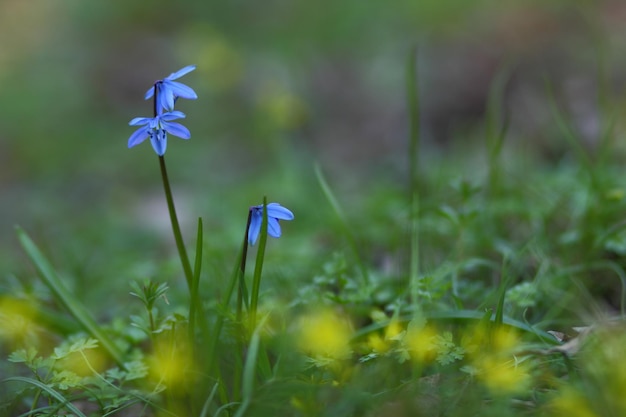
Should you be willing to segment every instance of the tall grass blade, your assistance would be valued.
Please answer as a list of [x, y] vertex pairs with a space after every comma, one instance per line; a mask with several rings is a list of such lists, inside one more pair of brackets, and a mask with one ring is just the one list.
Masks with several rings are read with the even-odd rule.
[[16, 376], [14, 377], [10, 377], [3, 379], [3, 382], [22, 382], [33, 385], [44, 391], [56, 400], [64, 407], [68, 410], [73, 413], [78, 417], [88, 417], [61, 394], [47, 385], [42, 382], [32, 378]]
[[356, 241], [349, 225], [345, 214], [339, 203], [327, 182], [320, 168], [316, 163], [315, 168], [315, 173], [319, 184], [326, 198], [339, 220], [342, 229], [354, 254], [355, 258], [360, 269], [362, 278], [364, 282], [369, 281], [369, 275], [367, 269], [361, 259]]
[[199, 303], [199, 282], [202, 264], [203, 242], [203, 224], [201, 216], [198, 220], [195, 259], [194, 264], [193, 277], [190, 294], [189, 321], [189, 334], [191, 346], [194, 344], [195, 328]]
[[110, 356], [120, 367], [124, 367], [122, 355], [114, 343], [101, 328], [82, 304], [65, 286], [59, 278], [56, 272], [45, 257], [23, 229], [17, 226], [16, 231], [18, 239], [23, 248], [35, 266], [40, 277], [44, 283], [50, 290], [55, 298], [81, 325], [86, 331], [99, 341], [101, 345]]
[[411, 301], [414, 308], [417, 308], [417, 304], [419, 289], [420, 268], [419, 263], [420, 254], [419, 243], [419, 185], [418, 181], [419, 169], [420, 137], [420, 121], [418, 69], [417, 66], [418, 52], [417, 48], [413, 48], [409, 54], [406, 67], [406, 73], [408, 110], [410, 127], [409, 150], [409, 184], [410, 206], [410, 242], [409, 269]]

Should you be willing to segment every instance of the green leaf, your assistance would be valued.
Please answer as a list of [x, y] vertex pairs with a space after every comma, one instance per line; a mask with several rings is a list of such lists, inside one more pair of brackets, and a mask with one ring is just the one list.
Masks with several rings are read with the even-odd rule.
[[34, 347], [30, 347], [27, 349], [20, 349], [11, 353], [8, 358], [9, 361], [17, 363], [24, 363], [24, 362], [29, 364], [33, 362], [37, 355], [38, 351]]
[[84, 378], [71, 371], [66, 370], [62, 370], [57, 372], [55, 370], [49, 384], [55, 386], [62, 390], [65, 390], [83, 385]]

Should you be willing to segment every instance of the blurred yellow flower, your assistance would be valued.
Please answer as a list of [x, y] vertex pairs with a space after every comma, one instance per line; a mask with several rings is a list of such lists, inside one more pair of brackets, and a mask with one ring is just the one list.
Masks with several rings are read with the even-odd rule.
[[367, 342], [367, 346], [373, 351], [377, 353], [383, 353], [387, 352], [390, 348], [389, 344], [381, 335], [377, 333], [373, 333], [368, 336]]
[[33, 303], [25, 300], [7, 296], [0, 298], [0, 337], [16, 347], [24, 345], [33, 346], [37, 340], [36, 324], [37, 310]]
[[297, 344], [300, 349], [315, 358], [343, 359], [349, 357], [352, 352], [350, 341], [353, 331], [351, 324], [347, 319], [329, 310], [320, 310], [307, 314], [300, 318], [297, 339]]
[[436, 331], [431, 325], [427, 325], [421, 328], [409, 328], [406, 333], [404, 340], [411, 359], [421, 364], [432, 362], [436, 357], [437, 353], [433, 341], [437, 335]]
[[170, 341], [162, 341], [155, 344], [154, 353], [147, 358], [149, 370], [149, 379], [158, 386], [164, 385], [170, 389], [177, 389], [189, 384], [190, 378], [190, 370], [193, 366], [189, 352], [179, 339], [174, 346]]
[[463, 338], [462, 344], [465, 349], [472, 368], [483, 385], [494, 395], [508, 395], [522, 392], [528, 388], [532, 382], [532, 378], [528, 365], [518, 362], [514, 355], [516, 350], [520, 345], [521, 341], [516, 330], [508, 326], [498, 326], [491, 324], [482, 324], [469, 329]]
[[61, 369], [70, 371], [80, 376], [92, 376], [96, 373], [102, 373], [108, 364], [107, 357], [103, 351], [99, 348], [92, 349], [87, 349], [75, 352], [73, 352], [58, 362]]
[[551, 416], [558, 417], [564, 416], [571, 417], [600, 417], [591, 410], [587, 401], [581, 393], [574, 390], [574, 389], [566, 387], [560, 392], [558, 396], [549, 403], [548, 408]]
[[399, 323], [397, 319], [392, 319], [388, 326], [386, 326], [385, 331], [385, 339], [388, 340], [397, 340], [401, 337], [404, 330], [403, 326]]
[[506, 395], [520, 393], [529, 388], [532, 381], [527, 368], [524, 364], [517, 364], [513, 359], [507, 360], [503, 360], [492, 354], [487, 354], [472, 363], [477, 370], [477, 377], [492, 394], [497, 395]]

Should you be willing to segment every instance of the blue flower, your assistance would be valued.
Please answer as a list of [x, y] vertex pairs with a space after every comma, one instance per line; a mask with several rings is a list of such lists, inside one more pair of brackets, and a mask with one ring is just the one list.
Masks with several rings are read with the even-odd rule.
[[139, 144], [149, 137], [152, 145], [156, 153], [160, 156], [164, 155], [167, 145], [167, 132], [183, 139], [189, 139], [191, 135], [188, 129], [181, 124], [171, 121], [186, 117], [181, 111], [173, 111], [161, 114], [153, 118], [147, 118], [143, 117], [135, 118], [128, 123], [132, 126], [142, 126], [131, 135], [128, 142], [128, 147], [130, 148]]
[[173, 73], [161, 80], [156, 81], [153, 87], [148, 90], [145, 95], [145, 100], [153, 97], [156, 89], [156, 112], [161, 113], [162, 109], [169, 111], [173, 111], [175, 100], [180, 97], [187, 99], [197, 99], [197, 96], [194, 90], [188, 86], [179, 82], [173, 81], [192, 71], [196, 68], [194, 65], [189, 65]]
[[[279, 220], [293, 220], [294, 216], [291, 211], [277, 203], [267, 203], [268, 235], [277, 238], [281, 236], [281, 230]], [[254, 245], [260, 232], [263, 218], [263, 205], [250, 207], [251, 217], [248, 232], [248, 240], [250, 245]]]

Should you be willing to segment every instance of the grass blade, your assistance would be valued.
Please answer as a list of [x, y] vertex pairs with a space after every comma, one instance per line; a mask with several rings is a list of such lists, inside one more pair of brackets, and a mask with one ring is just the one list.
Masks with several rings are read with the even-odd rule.
[[68, 290], [59, 278], [56, 272], [46, 258], [24, 230], [17, 226], [16, 231], [18, 239], [23, 248], [35, 266], [40, 277], [46, 286], [49, 288], [56, 299], [81, 325], [86, 331], [99, 341], [101, 345], [120, 367], [124, 367], [121, 353], [115, 344], [105, 333], [78, 299], [72, 294]]
[[189, 334], [191, 345], [193, 347], [193, 340], [195, 333], [195, 325], [199, 301], [198, 292], [200, 275], [202, 264], [203, 238], [203, 224], [201, 216], [198, 220], [198, 224], [196, 246], [195, 258], [192, 283], [191, 287], [190, 298], [189, 321]]
[[407, 99], [410, 127], [409, 150], [409, 185], [410, 207], [410, 242], [409, 269], [411, 302], [414, 308], [417, 309], [418, 303], [419, 277], [420, 272], [419, 259], [420, 255], [419, 246], [419, 191], [418, 180], [419, 168], [420, 134], [419, 92], [417, 60], [417, 48], [413, 48], [408, 58], [407, 67]]
[[60, 404], [78, 417], [88, 417], [83, 413], [61, 394], [47, 385], [35, 379], [24, 377], [16, 376], [14, 377], [9, 377], [4, 379], [3, 382], [22, 382], [33, 385], [48, 393], [52, 397], [57, 400]]
[[358, 265], [361, 271], [361, 275], [364, 282], [369, 281], [369, 275], [367, 269], [361, 259], [356, 241], [351, 231], [345, 214], [333, 193], [324, 176], [319, 165], [315, 165], [315, 173], [321, 188], [326, 198], [336, 214], [345, 235], [353, 252]]

